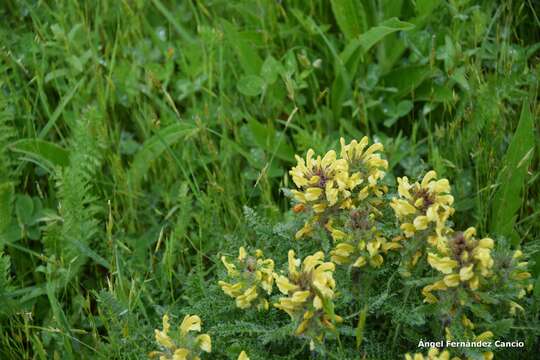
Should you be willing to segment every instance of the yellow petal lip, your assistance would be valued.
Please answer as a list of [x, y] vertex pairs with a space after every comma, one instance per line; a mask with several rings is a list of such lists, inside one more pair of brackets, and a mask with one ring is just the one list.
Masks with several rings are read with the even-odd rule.
[[444, 278], [444, 283], [449, 287], [455, 287], [459, 285], [460, 281], [460, 276], [457, 274], [449, 274], [451, 275], [446, 275]]
[[241, 351], [241, 353], [239, 355], [237, 360], [250, 360], [245, 351]]
[[200, 332], [201, 330], [201, 320], [199, 316], [195, 315], [186, 315], [183, 320], [180, 326], [180, 330], [182, 335], [184, 336], [190, 331], [195, 331]]
[[432, 253], [428, 253], [428, 262], [432, 267], [441, 272], [444, 274], [450, 274], [454, 268], [458, 266], [458, 262], [448, 257], [442, 257], [442, 258]]
[[188, 349], [184, 348], [178, 348], [180, 349], [176, 349], [173, 354], [172, 360], [187, 360], [190, 352]]
[[307, 201], [314, 201], [318, 200], [321, 195], [322, 195], [323, 189], [315, 187], [310, 187], [312, 188], [308, 188], [305, 193], [305, 197]]
[[469, 266], [461, 268], [459, 274], [461, 281], [467, 281], [471, 279], [474, 275], [473, 269], [474, 265], [474, 264], [469, 265]]
[[242, 245], [239, 249], [239, 253], [238, 260], [240, 261], [244, 261], [246, 259], [247, 255], [247, 253], [244, 247]]
[[276, 276], [276, 286], [277, 284], [279, 290], [284, 294], [298, 290], [298, 286], [292, 283], [287, 277], [281, 275], [277, 275], [279, 276]]
[[211, 353], [212, 347], [211, 343], [211, 339], [209, 335], [207, 334], [202, 334], [198, 336], [197, 335], [196, 341], [199, 346], [201, 349], [202, 350], [208, 353]]
[[421, 187], [423, 188], [427, 188], [429, 183], [437, 177], [436, 171], [432, 170], [430, 171], [429, 171], [425, 174], [423, 179], [421, 183]]

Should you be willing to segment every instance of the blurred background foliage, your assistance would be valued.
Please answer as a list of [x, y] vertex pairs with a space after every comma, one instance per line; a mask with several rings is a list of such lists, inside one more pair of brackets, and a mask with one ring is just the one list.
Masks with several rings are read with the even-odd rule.
[[[319, 153], [337, 145], [339, 137], [356, 138], [367, 135], [384, 144], [389, 162], [388, 185], [396, 182], [391, 174], [416, 178], [431, 167], [451, 181], [456, 202], [456, 226], [476, 225], [480, 233], [504, 236], [517, 245], [537, 247], [540, 228], [538, 105], [540, 26], [538, 1], [459, 0], [205, 1], [132, 0], [79, 2], [75, 1], [3, 0], [0, 9], [0, 248], [0, 300], [0, 358], [79, 358], [80, 354], [118, 358], [143, 357], [152, 346], [152, 332], [165, 308], [193, 302], [213, 280], [216, 256], [231, 241], [227, 234], [248, 234], [252, 224], [244, 219], [243, 206], [247, 204], [269, 219], [281, 219], [289, 204], [279, 189], [292, 185], [286, 170], [293, 164], [295, 153], [302, 154], [310, 147]], [[540, 257], [536, 251], [537, 291], [540, 295]]]

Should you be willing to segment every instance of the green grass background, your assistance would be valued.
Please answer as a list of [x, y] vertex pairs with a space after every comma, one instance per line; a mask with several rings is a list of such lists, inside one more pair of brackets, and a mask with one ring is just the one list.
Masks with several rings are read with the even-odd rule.
[[[232, 306], [215, 288], [219, 254], [232, 251], [232, 244], [260, 241], [264, 228], [254, 235], [252, 231], [260, 222], [281, 220], [289, 205], [279, 188], [292, 186], [286, 170], [294, 163], [294, 154], [336, 148], [340, 135], [350, 139], [367, 135], [384, 144], [389, 162], [388, 184], [394, 183], [393, 175], [416, 178], [431, 167], [450, 180], [456, 200], [456, 227], [477, 226], [479, 233], [499, 235], [533, 250], [539, 246], [540, 224], [538, 106], [540, 27], [538, 1], [398, 0], [326, 1], [124, 0], [69, 1], [3, 0], [0, 6], [0, 247], [0, 359], [144, 358], [153, 347], [153, 332], [165, 312], [182, 313], [206, 310], [212, 339], [244, 337], [255, 347], [265, 341], [267, 330], [213, 322], [211, 312]], [[393, 358], [408, 347], [379, 336], [368, 343], [368, 358]], [[226, 340], [213, 358], [234, 357], [240, 346]], [[261, 219], [251, 223], [244, 215], [246, 205], [256, 210]], [[535, 265], [536, 295], [540, 300], [540, 266]], [[282, 348], [275, 358], [286, 358], [289, 351]], [[210, 296], [210, 309], [200, 306]], [[279, 349], [279, 341], [265, 349]]]

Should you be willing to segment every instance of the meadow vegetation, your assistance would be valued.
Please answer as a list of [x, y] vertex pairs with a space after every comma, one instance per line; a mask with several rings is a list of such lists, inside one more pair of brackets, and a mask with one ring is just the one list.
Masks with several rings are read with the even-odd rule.
[[[538, 90], [540, 71], [540, 8], [535, 0], [339, 0], [285, 1], [171, 0], [79, 1], [3, 0], [0, 6], [0, 359], [134, 359], [178, 355], [177, 359], [359, 359], [397, 359], [419, 351], [417, 342], [452, 338], [521, 340], [526, 346], [451, 353], [464, 359], [534, 359], [540, 346], [540, 151]], [[469, 250], [466, 257], [447, 249]]]

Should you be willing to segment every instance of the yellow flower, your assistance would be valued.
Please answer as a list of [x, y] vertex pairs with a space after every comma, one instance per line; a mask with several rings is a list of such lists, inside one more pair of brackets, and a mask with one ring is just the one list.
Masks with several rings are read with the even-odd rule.
[[524, 312], [524, 308], [520, 305], [517, 303], [513, 301], [511, 301], [509, 302], [510, 306], [510, 310], [509, 313], [513, 316], [517, 315], [516, 314], [516, 310], [518, 310], [522, 312]]
[[[428, 262], [431, 267], [442, 273], [441, 280], [447, 288], [439, 290], [444, 290], [457, 287], [461, 284], [467, 284], [471, 291], [477, 290], [480, 286], [482, 279], [490, 277], [492, 273], [491, 270], [494, 262], [491, 256], [491, 250], [494, 246], [493, 240], [489, 238], [484, 238], [479, 240], [475, 238], [476, 232], [475, 228], [471, 227], [463, 232], [455, 232], [452, 234], [449, 229], [442, 230], [450, 234], [447, 236], [432, 236], [428, 238], [428, 241], [439, 254], [432, 252], [428, 253]], [[423, 292], [427, 302], [434, 302], [435, 298], [431, 293], [432, 289], [429, 287]]]
[[197, 332], [201, 331], [201, 322], [200, 318], [196, 315], [191, 316], [187, 315], [186, 315], [183, 320], [180, 326], [180, 331], [182, 336], [184, 336], [190, 331], [197, 331]]
[[470, 330], [474, 329], [475, 325], [474, 324], [467, 316], [463, 315], [462, 318], [462, 325], [467, 328], [472, 329]]
[[245, 351], [242, 351], [239, 355], [237, 360], [250, 360]]
[[259, 310], [268, 309], [268, 302], [264, 294], [270, 295], [272, 291], [274, 279], [274, 263], [272, 259], [265, 259], [262, 251], [257, 249], [254, 256], [248, 254], [244, 247], [240, 247], [239, 254], [235, 264], [231, 263], [223, 256], [222, 261], [227, 270], [229, 277], [234, 283], [219, 280], [218, 283], [226, 295], [235, 298], [236, 306], [242, 309], [250, 308], [255, 302]]
[[348, 182], [348, 166], [346, 161], [342, 159], [337, 159], [335, 151], [328, 151], [322, 158], [319, 156], [313, 160], [314, 151], [309, 148], [305, 160], [296, 155], [297, 164], [289, 172], [298, 190], [293, 190], [292, 192], [296, 201], [310, 207], [316, 212], [321, 212], [328, 207], [338, 205], [350, 196], [350, 192], [347, 190]]
[[352, 209], [345, 213], [347, 218], [343, 221], [343, 217], [338, 220], [330, 219], [325, 226], [336, 244], [333, 250], [330, 252], [331, 260], [337, 264], [342, 265], [347, 265], [352, 264], [353, 267], [362, 267], [368, 264], [372, 267], [380, 267], [384, 261], [383, 255], [389, 251], [402, 248], [398, 241], [388, 241], [377, 228], [378, 224], [375, 220], [376, 216], [365, 210]]
[[494, 334], [490, 331], [486, 331], [475, 337], [475, 341], [479, 342], [482, 341], [486, 341], [490, 340], [493, 336]]
[[454, 268], [458, 267], [458, 262], [448, 257], [440, 257], [432, 253], [428, 253], [428, 262], [431, 266], [444, 274], [450, 274]]
[[[334, 297], [335, 282], [333, 278], [333, 273], [335, 269], [335, 265], [330, 262], [324, 262], [324, 254], [321, 250], [312, 255], [308, 256], [301, 262], [296, 258], [293, 250], [289, 250], [288, 255], [288, 272], [287, 276], [281, 275], [275, 275], [277, 288], [287, 297], [282, 297], [273, 306], [284, 311], [298, 324], [295, 333], [298, 335], [308, 332], [312, 340], [316, 337], [321, 335], [321, 326], [330, 330], [334, 326], [328, 314], [326, 314], [323, 308], [324, 301], [331, 301]], [[342, 318], [335, 316], [334, 320], [337, 322]]]
[[168, 335], [168, 332], [170, 328], [169, 319], [169, 315], [165, 314], [162, 319], [163, 326], [163, 330], [155, 330], [155, 338], [157, 343], [162, 346], [167, 348], [171, 348], [175, 345], [174, 344], [172, 340]]
[[170, 327], [168, 315], [164, 315], [162, 320], [163, 326], [162, 330], [155, 330], [155, 336], [157, 344], [165, 351], [155, 351], [151, 353], [151, 357], [159, 356], [159, 360], [177, 360], [198, 359], [201, 352], [211, 353], [211, 337], [207, 334], [201, 334], [197, 336], [192, 335], [191, 332], [201, 332], [201, 319], [196, 315], [186, 315], [179, 327], [178, 336], [173, 337], [169, 336]]
[[431, 303], [435, 303], [439, 300], [430, 292], [435, 291], [447, 290], [447, 286], [445, 282], [441, 280], [438, 281], [430, 285], [425, 286], [422, 290], [422, 294], [424, 295], [424, 302]]
[[368, 145], [369, 141], [367, 137], [363, 137], [358, 143], [355, 139], [347, 145], [342, 137], [340, 140], [341, 148], [341, 158], [347, 162], [349, 168], [350, 174], [348, 178], [347, 188], [351, 191], [359, 190], [358, 195], [354, 198], [360, 201], [365, 200], [368, 196], [373, 195], [380, 198], [386, 191], [386, 186], [379, 184], [384, 177], [388, 166], [388, 162], [381, 158], [381, 153], [384, 149], [383, 145], [379, 143], [375, 143], [365, 149]]
[[[410, 354], [406, 354], [405, 357], [406, 360], [450, 360], [450, 354], [448, 350], [445, 350], [441, 352], [437, 349], [435, 348], [431, 348], [428, 352], [427, 356], [424, 357], [424, 355], [420, 353], [415, 353], [412, 357]], [[455, 357], [451, 359], [453, 360], [457, 359]]]
[[396, 216], [402, 225], [401, 227], [406, 237], [412, 237], [417, 232], [428, 229], [433, 224], [435, 230], [439, 233], [443, 230], [446, 220], [453, 214], [454, 210], [451, 206], [454, 200], [450, 192], [450, 186], [447, 179], [436, 180], [436, 172], [432, 170], [426, 173], [422, 181], [410, 185], [408, 177], [398, 178], [398, 198], [393, 198], [390, 204], [394, 211]]
[[197, 336], [196, 341], [198, 345], [201, 349], [202, 350], [208, 353], [212, 352], [211, 351], [211, 339], [209, 335], [207, 334], [204, 334]]

